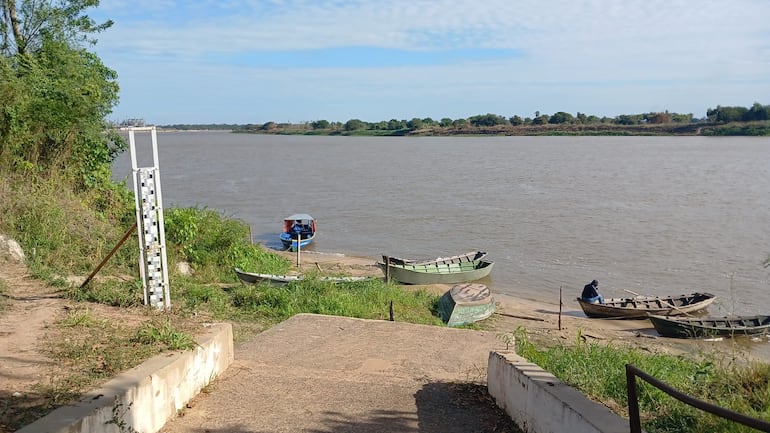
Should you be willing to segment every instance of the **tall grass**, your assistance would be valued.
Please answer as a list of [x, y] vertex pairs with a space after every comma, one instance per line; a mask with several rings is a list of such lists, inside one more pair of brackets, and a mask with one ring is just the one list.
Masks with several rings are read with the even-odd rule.
[[198, 281], [237, 281], [231, 268], [238, 267], [253, 272], [279, 274], [285, 273], [290, 266], [289, 261], [275, 254], [271, 254], [259, 246], [252, 245], [248, 226], [240, 220], [229, 218], [219, 212], [205, 208], [172, 208], [164, 214], [165, 226], [169, 250], [169, 256], [172, 261], [187, 261], [193, 268]]
[[0, 280], [0, 312], [4, 311], [7, 307], [8, 303], [7, 298], [6, 298], [8, 290], [8, 286], [6, 282], [4, 280]]
[[[83, 274], [90, 272], [107, 253], [130, 225], [125, 223], [131, 212], [127, 205], [126, 196], [116, 192], [113, 197], [106, 193], [100, 197], [84, 192], [77, 195], [65, 181], [55, 177], [22, 177], [6, 173], [0, 177], [0, 233], [8, 234], [17, 240], [25, 252], [32, 273], [47, 280], [53, 280], [62, 275]], [[118, 252], [106, 267], [105, 272], [116, 272], [120, 269], [124, 270], [136, 263], [127, 249]], [[96, 200], [105, 211], [94, 211]], [[104, 201], [109, 201], [111, 205], [104, 205]]]
[[[537, 364], [563, 381], [602, 402], [616, 412], [627, 417], [626, 409], [628, 405], [625, 371], [625, 364], [631, 364], [682, 392], [712, 403], [753, 417], [770, 420], [770, 365], [752, 362], [744, 363], [724, 362], [704, 356], [676, 356], [644, 352], [640, 349], [615, 347], [579, 341], [573, 346], [559, 345], [540, 349], [530, 342], [523, 330], [518, 330], [516, 340], [517, 352], [526, 359]], [[743, 432], [754, 431], [729, 421], [706, 413], [679, 402], [656, 388], [639, 381], [639, 401], [643, 427], [649, 432], [683, 433], [688, 432]]]

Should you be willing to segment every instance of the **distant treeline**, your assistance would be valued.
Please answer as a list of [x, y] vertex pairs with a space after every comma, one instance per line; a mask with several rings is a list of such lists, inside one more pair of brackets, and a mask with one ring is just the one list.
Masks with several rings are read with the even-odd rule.
[[490, 113], [459, 119], [444, 118], [437, 120], [430, 118], [403, 120], [392, 119], [387, 121], [369, 122], [358, 119], [351, 119], [343, 123], [321, 120], [296, 124], [290, 123], [278, 123], [271, 121], [261, 124], [193, 124], [161, 125], [160, 128], [179, 130], [227, 130], [250, 133], [322, 135], [441, 135], [474, 134], [539, 135], [570, 134], [627, 135], [647, 134], [756, 135], [770, 135], [770, 105], [755, 103], [751, 107], [723, 106], [708, 109], [704, 118], [695, 118], [692, 113], [651, 112], [640, 114], [626, 114], [613, 117], [600, 117], [579, 112], [575, 115], [565, 112], [557, 112], [552, 115], [535, 112], [533, 117], [523, 117], [516, 115], [509, 117]]

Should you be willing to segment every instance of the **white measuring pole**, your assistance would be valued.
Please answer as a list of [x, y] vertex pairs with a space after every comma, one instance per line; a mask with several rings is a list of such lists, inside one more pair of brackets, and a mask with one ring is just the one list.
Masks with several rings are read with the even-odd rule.
[[[144, 291], [144, 303], [160, 309], [171, 308], [170, 298], [163, 212], [157, 143], [157, 135], [155, 127], [128, 127], [128, 131], [133, 174], [133, 182], [140, 253], [140, 260], [139, 265]], [[153, 162], [153, 167], [137, 167], [135, 132], [149, 132], [152, 146]]]

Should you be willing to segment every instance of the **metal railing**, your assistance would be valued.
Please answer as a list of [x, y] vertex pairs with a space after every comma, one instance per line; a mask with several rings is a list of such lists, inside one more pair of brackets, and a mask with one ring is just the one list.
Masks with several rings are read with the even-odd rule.
[[686, 404], [701, 410], [755, 429], [766, 432], [770, 432], [770, 423], [760, 419], [750, 417], [710, 403], [699, 400], [693, 397], [680, 392], [661, 381], [649, 375], [632, 365], [626, 363], [627, 392], [628, 394], [630, 433], [642, 433], [640, 418], [636, 380], [636, 376], [672, 397]]

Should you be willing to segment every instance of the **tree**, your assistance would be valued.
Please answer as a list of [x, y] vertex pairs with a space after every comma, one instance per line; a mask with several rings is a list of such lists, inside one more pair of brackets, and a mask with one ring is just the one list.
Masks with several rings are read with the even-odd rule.
[[406, 126], [411, 130], [417, 130], [423, 128], [424, 124], [423, 120], [418, 118], [414, 118], [407, 122]]
[[473, 116], [469, 118], [469, 122], [472, 126], [481, 127], [486, 127], [490, 126], [503, 125], [508, 122], [505, 117], [489, 113], [484, 115], [479, 115]]
[[770, 106], [763, 106], [759, 103], [755, 102], [746, 114], [746, 121], [755, 121], [770, 120]]
[[509, 120], [510, 124], [514, 126], [519, 126], [523, 124], [524, 122], [522, 118], [518, 115], [513, 115]]
[[319, 120], [311, 123], [311, 127], [314, 129], [327, 129], [331, 126], [330, 125], [329, 121], [325, 120]]
[[556, 112], [548, 119], [548, 123], [553, 124], [569, 124], [574, 121], [574, 117], [570, 113], [562, 112]]
[[367, 127], [366, 123], [361, 120], [357, 119], [350, 119], [345, 123], [344, 128], [345, 131], [354, 131], [364, 129], [368, 128]]
[[115, 133], [104, 133], [106, 125], [105, 119], [118, 100], [117, 74], [105, 66], [97, 56], [85, 49], [83, 45], [96, 43], [91, 34], [107, 29], [113, 23], [95, 24], [83, 11], [99, 3], [94, 0], [60, 1], [22, 0], [0, 0], [0, 123], [0, 164], [12, 171], [22, 170], [39, 174], [54, 174], [69, 178], [77, 189], [111, 186], [111, 162], [126, 146], [125, 141]]
[[97, 41], [91, 36], [109, 28], [114, 24], [111, 20], [98, 24], [84, 13], [86, 9], [99, 6], [99, 0], [63, 0], [59, 1], [47, 0], [1, 0], [2, 16], [0, 16], [0, 52], [7, 56], [18, 54], [34, 53], [41, 49], [46, 39], [64, 42], [73, 47], [78, 47], [86, 44], [93, 45]]

